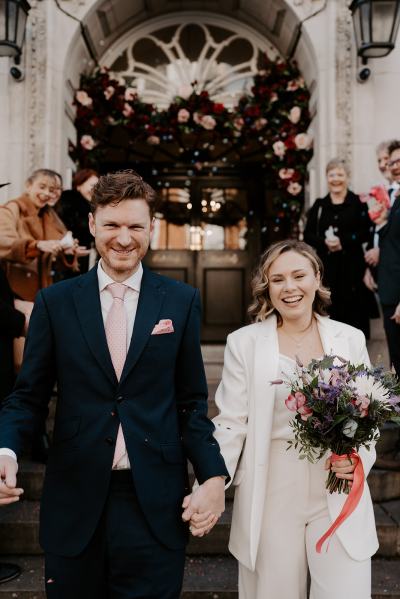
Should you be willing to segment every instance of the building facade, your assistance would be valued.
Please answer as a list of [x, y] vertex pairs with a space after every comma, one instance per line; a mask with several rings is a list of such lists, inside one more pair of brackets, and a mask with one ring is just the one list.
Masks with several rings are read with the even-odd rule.
[[[82, 73], [90, 73], [98, 66], [105, 66], [126, 80], [132, 80], [143, 97], [162, 108], [194, 80], [199, 81], [209, 69], [208, 90], [212, 99], [233, 105], [238, 93], [248, 89], [250, 77], [256, 70], [256, 52], [264, 52], [271, 57], [294, 58], [311, 94], [309, 105], [311, 120], [308, 133], [313, 138], [313, 156], [308, 166], [309, 178], [305, 204], [326, 192], [325, 165], [332, 156], [342, 156], [350, 165], [352, 190], [362, 192], [381, 179], [376, 164], [375, 147], [380, 141], [399, 136], [398, 101], [400, 90], [400, 50], [399, 46], [387, 57], [370, 61], [371, 77], [363, 84], [356, 79], [361, 66], [357, 55], [348, 0], [178, 0], [32, 0], [20, 69], [24, 77], [17, 81], [10, 74], [12, 59], [0, 57], [0, 182], [11, 182], [0, 190], [0, 203], [19, 194], [27, 175], [36, 168], [47, 167], [60, 171], [68, 187], [75, 166], [69, 155], [69, 147], [77, 143], [74, 98]], [[251, 200], [258, 192], [244, 185], [240, 175], [231, 171], [217, 182], [199, 178], [191, 188], [193, 202], [180, 183], [188, 173], [175, 171], [171, 176], [160, 179], [163, 192], [168, 194], [172, 202], [196, 203], [200, 217], [187, 219], [186, 230], [173, 228], [161, 222], [151, 258], [153, 268], [201, 287], [206, 312], [204, 340], [219, 341], [230, 330], [243, 322], [250, 270], [262, 246], [252, 233], [261, 225], [238, 218], [222, 231], [217, 228], [200, 226], [202, 205], [216, 206], [222, 193], [226, 203], [235, 198], [236, 205], [248, 204], [243, 214], [252, 214]], [[224, 304], [214, 300], [228, 287], [234, 290], [235, 300]], [[236, 40], [230, 51], [226, 50], [228, 37]], [[176, 36], [185, 27], [186, 42]]]

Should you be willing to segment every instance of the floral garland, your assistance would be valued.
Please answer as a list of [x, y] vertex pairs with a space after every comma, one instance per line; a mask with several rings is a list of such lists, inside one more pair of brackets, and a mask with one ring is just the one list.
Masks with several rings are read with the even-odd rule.
[[288, 217], [292, 222], [300, 214], [304, 199], [304, 186], [307, 175], [307, 164], [310, 160], [312, 140], [307, 131], [311, 119], [308, 107], [309, 93], [295, 64], [280, 60], [272, 62], [265, 56], [263, 67], [255, 76], [251, 95], [242, 96], [235, 108], [227, 109], [223, 104], [212, 101], [206, 91], [197, 92], [195, 81], [190, 97], [177, 97], [166, 110], [159, 110], [153, 105], [140, 100], [135, 90], [116, 78], [105, 68], [100, 68], [91, 75], [82, 75], [80, 87], [75, 96], [78, 145], [70, 148], [71, 157], [79, 167], [98, 166], [112, 146], [115, 128], [124, 129], [125, 144], [145, 160], [153, 160], [147, 150], [157, 151], [171, 161], [191, 164], [198, 170], [213, 164], [259, 163], [269, 173], [271, 186], [277, 191], [273, 213], [278, 219]]

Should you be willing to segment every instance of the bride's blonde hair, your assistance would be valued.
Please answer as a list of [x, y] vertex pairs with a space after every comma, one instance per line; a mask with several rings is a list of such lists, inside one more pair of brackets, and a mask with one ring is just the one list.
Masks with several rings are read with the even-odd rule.
[[268, 248], [262, 255], [258, 266], [255, 272], [251, 283], [253, 300], [248, 310], [252, 322], [264, 321], [270, 314], [275, 313], [278, 319], [278, 324], [281, 324], [281, 317], [274, 307], [270, 298], [268, 284], [268, 273], [272, 264], [280, 255], [289, 251], [293, 251], [307, 258], [312, 266], [315, 276], [320, 275], [321, 282], [316, 292], [313, 304], [313, 311], [318, 314], [323, 315], [327, 315], [327, 309], [331, 302], [330, 298], [331, 292], [322, 284], [323, 272], [323, 266], [322, 262], [313, 248], [304, 242], [289, 239], [275, 243]]

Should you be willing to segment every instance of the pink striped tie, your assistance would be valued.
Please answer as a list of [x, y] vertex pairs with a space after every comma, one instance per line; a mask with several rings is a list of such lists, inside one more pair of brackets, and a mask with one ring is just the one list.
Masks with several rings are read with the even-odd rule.
[[[127, 286], [120, 283], [112, 283], [107, 286], [113, 297], [113, 303], [108, 314], [105, 326], [106, 337], [112, 361], [117, 378], [120, 379], [125, 362], [127, 353], [127, 315], [124, 304], [124, 297], [127, 290]], [[122, 428], [120, 423], [119, 427], [117, 437], [113, 462], [114, 469], [126, 452], [126, 447]]]

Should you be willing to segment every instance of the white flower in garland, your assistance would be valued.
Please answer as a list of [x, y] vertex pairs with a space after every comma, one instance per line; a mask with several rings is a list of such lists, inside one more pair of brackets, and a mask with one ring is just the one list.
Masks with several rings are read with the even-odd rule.
[[80, 142], [81, 146], [85, 149], [89, 151], [93, 149], [96, 145], [96, 143], [92, 136], [86, 134], [81, 137]]
[[93, 102], [92, 98], [88, 95], [86, 91], [82, 90], [78, 90], [75, 96], [77, 101], [83, 106], [88, 107], [92, 106]]

